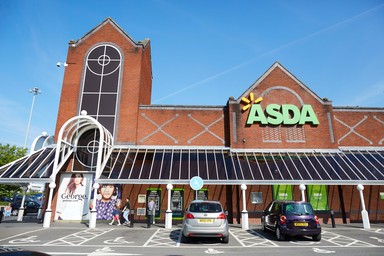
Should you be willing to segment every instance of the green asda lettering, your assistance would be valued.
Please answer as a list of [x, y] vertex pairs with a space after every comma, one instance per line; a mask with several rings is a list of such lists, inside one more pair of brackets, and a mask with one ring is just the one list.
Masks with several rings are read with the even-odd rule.
[[260, 123], [264, 125], [270, 124], [271, 125], [278, 125], [282, 124], [287, 125], [293, 125], [297, 124], [302, 125], [307, 123], [309, 124], [316, 125], [320, 124], [313, 109], [310, 105], [302, 105], [301, 111], [297, 106], [290, 104], [285, 104], [281, 105], [275, 104], [269, 104], [266, 108], [264, 112], [260, 104], [252, 104], [248, 117], [247, 122], [248, 125], [251, 125], [255, 123]]

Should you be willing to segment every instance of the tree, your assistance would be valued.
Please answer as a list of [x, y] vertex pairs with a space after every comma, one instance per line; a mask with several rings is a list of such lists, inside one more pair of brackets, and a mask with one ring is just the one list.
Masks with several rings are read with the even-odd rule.
[[9, 144], [4, 145], [0, 143], [0, 167], [4, 165], [20, 158], [26, 155], [27, 149], [25, 148], [18, 147], [9, 145]]
[[[9, 144], [4, 145], [0, 143], [0, 167], [4, 165], [20, 158], [26, 155], [27, 149], [25, 148], [18, 147], [9, 145]], [[20, 186], [16, 185], [2, 184], [0, 184], [0, 197], [12, 197], [15, 192], [19, 192], [21, 191]]]

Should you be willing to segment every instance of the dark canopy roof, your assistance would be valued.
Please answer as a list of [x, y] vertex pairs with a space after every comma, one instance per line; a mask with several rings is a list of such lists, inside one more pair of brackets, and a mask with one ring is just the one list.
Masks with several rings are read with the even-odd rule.
[[108, 164], [104, 169], [100, 182], [104, 181], [120, 183], [157, 183], [188, 184], [190, 179], [195, 176], [200, 176], [206, 184], [303, 184], [384, 184], [384, 150], [346, 150], [276, 151], [254, 150], [206, 149], [193, 149], [189, 148], [179, 149], [161, 149], [121, 148], [113, 151]]
[[[307, 184], [363, 184], [382, 185], [384, 181], [384, 149], [356, 149], [322, 150], [234, 150], [227, 148], [194, 148], [126, 147], [115, 146], [102, 172], [101, 177], [96, 180], [100, 183], [140, 184], [189, 184], [190, 179], [195, 176], [199, 176], [204, 180], [204, 184]], [[4, 166], [0, 167], [0, 183], [14, 183], [51, 182], [50, 176], [53, 172], [53, 165], [55, 154], [55, 148], [45, 148], [25, 157]], [[84, 171], [94, 172], [95, 168], [91, 167]], [[73, 166], [76, 166], [76, 157], [73, 157]]]

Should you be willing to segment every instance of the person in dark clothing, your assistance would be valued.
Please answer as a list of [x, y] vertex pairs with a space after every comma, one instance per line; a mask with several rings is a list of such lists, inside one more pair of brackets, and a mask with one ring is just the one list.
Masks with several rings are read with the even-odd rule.
[[124, 207], [123, 210], [123, 218], [125, 219], [125, 223], [123, 224], [129, 225], [130, 223], [129, 217], [128, 217], [130, 212], [131, 206], [130, 207], [130, 202], [129, 198], [126, 198], [126, 202]]

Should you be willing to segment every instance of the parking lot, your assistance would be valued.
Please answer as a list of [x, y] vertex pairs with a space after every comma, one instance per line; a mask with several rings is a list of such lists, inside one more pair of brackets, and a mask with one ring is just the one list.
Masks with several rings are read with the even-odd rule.
[[219, 255], [246, 255], [267, 253], [273, 256], [277, 253], [287, 255], [311, 255], [326, 254], [349, 255], [383, 255], [384, 249], [384, 225], [372, 225], [372, 229], [364, 230], [361, 224], [337, 225], [335, 229], [328, 225], [323, 225], [322, 238], [320, 242], [315, 242], [310, 238], [292, 238], [285, 241], [277, 241], [273, 233], [262, 231], [259, 225], [251, 226], [249, 230], [243, 230], [240, 225], [231, 225], [229, 244], [224, 244], [216, 239], [194, 239], [186, 243], [181, 243], [181, 225], [176, 225], [171, 229], [165, 229], [163, 224], [157, 224], [148, 229], [144, 223], [136, 223], [133, 228], [125, 226], [110, 226], [106, 223], [99, 223], [95, 229], [89, 229], [86, 225], [77, 223], [52, 223], [51, 228], [43, 228], [41, 223], [31, 221], [19, 222], [5, 220], [0, 225], [0, 246], [9, 247], [16, 247], [45, 252], [51, 255], [204, 255], [208, 254]]

